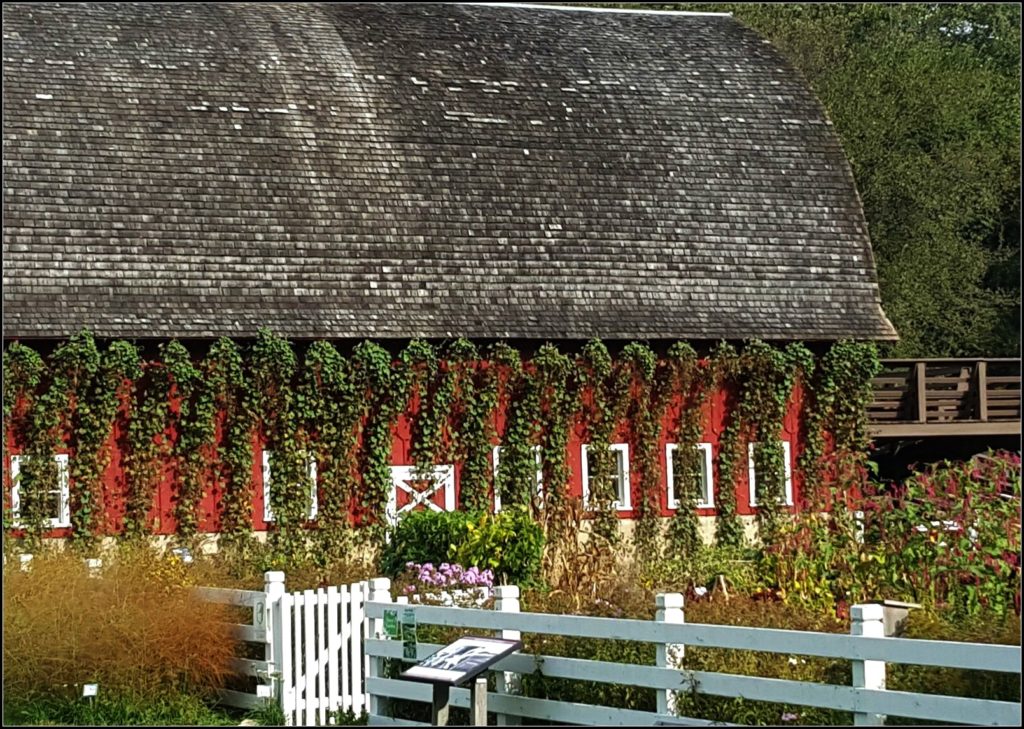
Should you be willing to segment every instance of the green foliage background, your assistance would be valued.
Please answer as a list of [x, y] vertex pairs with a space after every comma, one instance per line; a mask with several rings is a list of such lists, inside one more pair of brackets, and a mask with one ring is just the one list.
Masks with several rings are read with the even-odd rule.
[[864, 206], [878, 269], [883, 306], [902, 338], [882, 356], [1020, 356], [1021, 4], [795, 4], [733, 3], [633, 4], [617, 7], [728, 12], [766, 38], [803, 74], [824, 106], [845, 147]]

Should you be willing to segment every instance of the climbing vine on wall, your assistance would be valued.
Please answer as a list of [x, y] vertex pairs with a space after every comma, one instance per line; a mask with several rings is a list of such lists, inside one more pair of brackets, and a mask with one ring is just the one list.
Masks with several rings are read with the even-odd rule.
[[[198, 535], [203, 500], [214, 490], [219, 494], [219, 528], [226, 542], [248, 542], [252, 527], [254, 439], [271, 452], [271, 546], [280, 556], [311, 555], [322, 561], [346, 554], [357, 539], [379, 540], [391, 487], [392, 431], [397, 419], [412, 403], [413, 461], [424, 470], [438, 463], [461, 463], [461, 508], [482, 510], [490, 506], [492, 444], [503, 446], [494, 488], [505, 504], [526, 506], [541, 520], [555, 512], [537, 498], [538, 451], [546, 503], [561, 502], [569, 479], [568, 444], [576, 426], [589, 448], [590, 500], [596, 534], [615, 541], [619, 533], [612, 508], [616, 462], [609, 447], [620, 425], [628, 422], [638, 549], [656, 553], [663, 476], [659, 447], [663, 439], [676, 444], [673, 460], [676, 495], [681, 503], [668, 529], [667, 553], [684, 556], [700, 548], [695, 506], [702, 469], [700, 450], [706, 398], [717, 387], [727, 391], [725, 429], [719, 442], [716, 537], [720, 543], [741, 543], [734, 486], [747, 466], [747, 444], [755, 441], [760, 531], [769, 541], [780, 515], [785, 473], [779, 436], [796, 381], [804, 385], [804, 448], [798, 465], [808, 484], [849, 482], [861, 477], [866, 457], [865, 413], [878, 363], [874, 346], [840, 341], [818, 359], [799, 343], [782, 350], [754, 340], [741, 350], [722, 342], [703, 361], [687, 343], [675, 343], [660, 360], [646, 344], [628, 343], [616, 358], [596, 339], [572, 357], [546, 343], [525, 363], [518, 351], [500, 342], [481, 354], [473, 343], [457, 339], [441, 349], [415, 339], [396, 357], [374, 342], [362, 342], [346, 357], [328, 342], [312, 342], [301, 355], [290, 342], [264, 329], [245, 351], [229, 339], [216, 340], [200, 362], [178, 341], [162, 345], [157, 360], [143, 363], [135, 345], [115, 340], [102, 353], [86, 331], [72, 337], [45, 359], [16, 341], [4, 351], [4, 417], [22, 458], [22, 526], [31, 539], [46, 533], [45, 495], [58, 478], [52, 454], [70, 450], [73, 534], [84, 546], [105, 529], [104, 481], [116, 422], [125, 430], [126, 534], [140, 536], [159, 526], [151, 520], [157, 487], [165, 478], [174, 480], [173, 514], [183, 539]], [[308, 520], [314, 486], [319, 506], [315, 525]], [[505, 412], [504, 428], [497, 432], [496, 413]], [[352, 506], [357, 520], [372, 528], [353, 529]], [[310, 479], [310, 463], [316, 463], [316, 484]]]
[[203, 368], [215, 408], [219, 414], [222, 436], [212, 465], [214, 482], [219, 484], [221, 492], [220, 509], [222, 539], [227, 547], [245, 544], [252, 528], [252, 470], [253, 460], [252, 439], [254, 419], [246, 404], [249, 385], [244, 371], [242, 355], [236, 343], [227, 338], [221, 338], [212, 344], [203, 363]]
[[298, 409], [306, 419], [306, 428], [312, 441], [311, 454], [317, 466], [319, 494], [318, 527], [313, 534], [318, 547], [313, 551], [317, 562], [326, 564], [349, 553], [356, 539], [349, 516], [356, 491], [356, 475], [354, 467], [360, 420], [363, 412], [362, 400], [357, 398], [349, 363], [329, 342], [317, 341], [307, 349], [297, 394]]
[[[87, 388], [80, 388], [80, 398], [74, 430], [75, 442], [75, 457], [70, 460], [70, 476], [75, 482], [72, 517], [72, 536], [84, 548], [91, 546], [96, 532], [100, 526], [99, 520], [105, 513], [103, 479], [111, 457], [110, 439], [118, 413], [133, 396], [134, 384], [141, 375], [141, 359], [137, 348], [128, 342], [116, 341], [111, 343], [100, 359], [98, 371]], [[94, 359], [91, 350], [96, 346], [92, 343], [86, 347], [88, 361]]]
[[656, 553], [660, 551], [659, 536], [660, 497], [661, 471], [658, 460], [663, 410], [663, 403], [654, 397], [657, 356], [647, 345], [633, 342], [625, 346], [620, 357], [620, 365], [628, 382], [617, 395], [627, 401], [615, 411], [625, 411], [626, 420], [631, 423], [630, 453], [634, 462], [634, 469], [640, 473], [636, 502], [633, 506], [638, 518], [634, 535], [635, 544], [642, 553]]
[[700, 476], [700, 454], [697, 448], [704, 428], [703, 406], [713, 381], [713, 369], [700, 362], [694, 349], [686, 342], [677, 342], [671, 346], [661, 367], [655, 395], [659, 408], [663, 408], [674, 399], [678, 399], [678, 414], [669, 424], [668, 441], [676, 444], [672, 457], [675, 494], [679, 504], [669, 525], [666, 557], [693, 557], [702, 547], [697, 512], [697, 487]]

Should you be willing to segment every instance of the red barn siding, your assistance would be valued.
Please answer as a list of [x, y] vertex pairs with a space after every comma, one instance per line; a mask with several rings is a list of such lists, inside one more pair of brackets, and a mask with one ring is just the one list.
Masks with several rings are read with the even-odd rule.
[[[108, 441], [112, 456], [103, 476], [103, 514], [97, 528], [100, 533], [113, 535], [122, 532], [126, 497], [126, 478], [124, 468], [124, 451], [127, 439], [126, 406], [121, 409]], [[726, 422], [729, 393], [716, 389], [703, 402], [703, 430], [700, 441], [711, 443], [713, 472], [716, 505], [723, 484], [719, 468], [720, 445]], [[791, 462], [794, 503], [799, 504], [804, 484], [796, 464], [803, 450], [804, 435], [800, 416], [804, 392], [799, 383], [795, 386], [783, 423], [783, 439], [791, 442]], [[155, 534], [174, 535], [177, 526], [174, 514], [178, 477], [174, 463], [168, 462], [161, 468], [161, 478], [149, 516], [159, 521]], [[660, 470], [658, 498], [662, 516], [670, 516], [674, 511], [667, 508], [665, 459], [670, 429], [678, 420], [682, 404], [679, 400], [669, 404], [662, 420], [662, 432], [657, 449], [657, 460]], [[219, 479], [207, 479], [206, 493], [199, 502], [199, 528], [201, 532], [214, 533], [221, 529], [220, 502], [225, 489]], [[401, 415], [393, 428], [392, 465], [412, 465], [412, 423], [418, 403], [414, 399], [408, 412]], [[253, 527], [257, 532], [268, 528], [263, 516], [262, 436], [253, 436], [252, 493]], [[578, 422], [570, 432], [567, 460], [571, 475], [568, 491], [569, 496], [582, 497], [581, 448], [584, 443], [585, 426]], [[628, 424], [624, 423], [614, 432], [612, 443], [630, 443], [630, 470], [631, 502], [634, 506], [639, 502], [641, 474], [638, 470], [636, 449], [631, 439]], [[13, 416], [5, 427], [9, 455], [4, 461], [5, 504], [10, 505], [10, 455], [21, 453], [24, 445], [17, 433], [18, 418]], [[750, 515], [756, 512], [749, 505], [746, 461], [744, 456], [733, 485], [738, 515]], [[498, 433], [505, 428], [505, 413], [500, 409], [495, 415]], [[177, 435], [172, 423], [160, 436], [173, 442]], [[456, 496], [458, 504], [461, 464], [455, 463]], [[69, 537], [71, 529], [54, 529], [49, 535], [55, 537]], [[224, 435], [223, 416], [216, 422], [218, 444]], [[715, 516], [716, 509], [698, 509], [701, 516]], [[619, 512], [622, 518], [634, 518], [637, 512]], [[358, 505], [352, 504], [351, 514], [358, 518]], [[73, 450], [66, 448], [61, 451], [75, 458]], [[176, 412], [178, 405], [172, 396], [171, 408]], [[77, 486], [71, 481], [72, 494]]]

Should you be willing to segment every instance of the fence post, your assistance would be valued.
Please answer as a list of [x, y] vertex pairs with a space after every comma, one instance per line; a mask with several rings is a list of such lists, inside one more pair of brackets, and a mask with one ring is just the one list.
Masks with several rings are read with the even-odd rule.
[[[684, 613], [684, 601], [682, 593], [660, 593], [655, 596], [657, 609], [655, 620], [662, 623], [681, 624], [685, 622]], [[656, 644], [656, 666], [664, 668], [682, 669], [685, 646], [681, 644]], [[676, 714], [676, 691], [666, 689], [657, 691], [657, 713], [662, 714]]]
[[[520, 613], [520, 588], [515, 585], [502, 585], [495, 588], [495, 598], [494, 610], [499, 612]], [[501, 672], [496, 677], [496, 694], [518, 694], [520, 690], [520, 678], [518, 674], [510, 672]], [[512, 726], [521, 724], [521, 718], [516, 715], [498, 713], [496, 717], [498, 726]], [[514, 630], [501, 630], [499, 637], [512, 640], [519, 640], [522, 632]]]
[[[368, 590], [367, 601], [372, 602], [378, 602], [391, 603], [390, 578], [374, 578], [368, 581]], [[386, 716], [387, 708], [387, 698], [372, 694], [367, 684], [366, 693], [366, 702], [371, 716]], [[385, 659], [381, 657], [375, 657], [370, 661], [365, 642], [363, 650], [368, 662], [364, 672], [368, 685], [370, 679], [384, 676], [384, 669]], [[383, 618], [367, 618], [367, 627], [364, 637], [368, 639], [380, 638], [384, 633]]]
[[[258, 605], [254, 607], [254, 620], [258, 620], [262, 608], [263, 622], [266, 631], [265, 646], [265, 660], [269, 666], [267, 680], [271, 683], [272, 699], [285, 711], [285, 693], [281, 662], [284, 651], [283, 642], [283, 631], [287, 628], [281, 598], [285, 593], [285, 573], [281, 571], [265, 571], [264, 576], [264, 597], [262, 606]], [[284, 715], [289, 716], [287, 710]]]
[[[884, 610], [882, 605], [874, 604], [860, 604], [851, 607], [851, 636], [885, 637]], [[852, 665], [852, 685], [856, 688], [883, 690], [886, 688], [886, 665], [884, 661], [864, 660], [853, 660]], [[885, 715], [861, 712], [855, 712], [853, 716], [853, 725], [884, 725]]]

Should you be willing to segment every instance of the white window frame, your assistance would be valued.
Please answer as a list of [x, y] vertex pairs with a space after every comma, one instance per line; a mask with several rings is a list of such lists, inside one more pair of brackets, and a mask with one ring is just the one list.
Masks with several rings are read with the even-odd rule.
[[[58, 504], [59, 512], [56, 517], [51, 517], [47, 521], [50, 528], [71, 528], [69, 474], [69, 458], [67, 454], [55, 454], [53, 458], [57, 465], [58, 473], [58, 481], [57, 488], [48, 489], [45, 494], [58, 494]], [[20, 528], [25, 525], [20, 521], [21, 496], [20, 473], [22, 460], [31, 456], [19, 455], [11, 455], [10, 466], [10, 473], [12, 485], [11, 498], [11, 512], [15, 527]]]
[[[629, 449], [628, 444], [624, 443], [609, 444], [609, 450], [616, 453], [616, 467], [618, 471], [620, 491], [612, 504], [613, 508], [617, 511], [632, 511], [631, 500]], [[590, 493], [588, 457], [589, 443], [581, 446], [581, 461], [583, 505], [586, 510], [592, 508], [589, 503]]]
[[[536, 473], [536, 496], [539, 507], [543, 508], [544, 499], [543, 476], [542, 450], [540, 445], [536, 445], [531, 448], [535, 456], [535, 460], [537, 468]], [[501, 509], [501, 497], [497, 487], [497, 478], [499, 466], [500, 452], [506, 447], [498, 444], [492, 447], [492, 462], [494, 481], [494, 513], [499, 513]]]
[[[784, 488], [785, 506], [794, 506], [793, 493], [791, 457], [791, 445], [789, 441], [781, 441], [783, 448], [785, 484]], [[751, 442], [748, 446], [748, 481], [749, 503], [751, 507], [757, 507], [756, 494], [756, 472], [754, 460], [754, 447], [757, 443]]]
[[[714, 508], [714, 477], [712, 467], [712, 445], [709, 441], [695, 444], [695, 448], [701, 452], [703, 468], [700, 497], [695, 507], [706, 509]], [[666, 470], [667, 508], [672, 509], [678, 509], [680, 504], [676, 494], [673, 461], [673, 455], [679, 446], [674, 443], [668, 443], [666, 447]]]
[[[273, 523], [274, 517], [271, 506], [271, 474], [270, 461], [273, 451], [262, 450], [263, 499], [263, 520], [267, 523]], [[307, 462], [309, 476], [312, 482], [310, 507], [307, 516], [307, 521], [315, 521], [318, 515], [318, 499], [317, 466], [316, 462], [311, 456]]]

